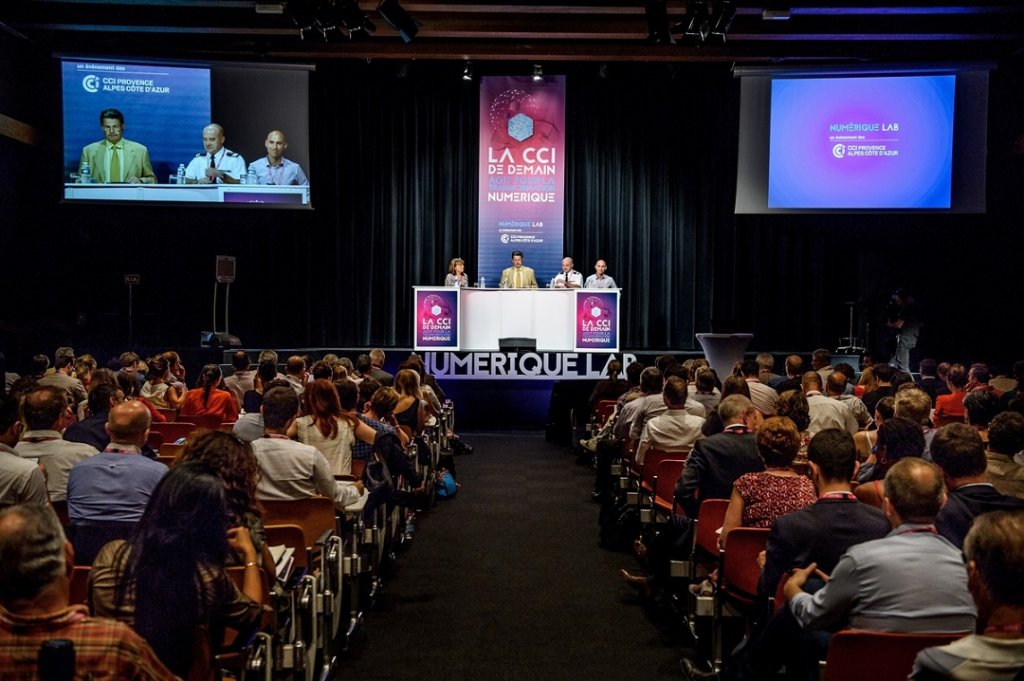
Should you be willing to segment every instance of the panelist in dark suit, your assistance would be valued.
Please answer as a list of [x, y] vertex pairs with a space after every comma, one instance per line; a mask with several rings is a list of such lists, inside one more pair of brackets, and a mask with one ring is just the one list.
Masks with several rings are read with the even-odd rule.
[[696, 518], [701, 501], [711, 498], [726, 499], [730, 498], [734, 481], [743, 474], [764, 470], [764, 463], [758, 451], [755, 435], [752, 430], [757, 418], [756, 409], [747, 397], [735, 394], [723, 399], [717, 409], [725, 427], [723, 432], [697, 441], [687, 460], [674, 492], [676, 500], [690, 518]]
[[100, 126], [104, 136], [103, 140], [85, 146], [82, 151], [79, 166], [80, 177], [84, 165], [88, 164], [92, 181], [98, 183], [155, 183], [156, 179], [146, 146], [123, 138], [125, 126], [123, 114], [119, 110], [111, 108], [100, 113]]

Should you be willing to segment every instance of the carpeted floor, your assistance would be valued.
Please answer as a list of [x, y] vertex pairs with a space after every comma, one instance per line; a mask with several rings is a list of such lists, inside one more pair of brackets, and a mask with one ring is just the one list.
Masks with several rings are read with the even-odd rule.
[[365, 637], [340, 661], [338, 679], [375, 680], [431, 679], [502, 680], [648, 680], [654, 678], [681, 679], [678, 660], [690, 643], [666, 609], [645, 610], [634, 592], [618, 578], [618, 568], [637, 569], [632, 557], [600, 549], [597, 542], [597, 506], [589, 500], [594, 475], [590, 467], [578, 465], [565, 449], [545, 442], [542, 433], [474, 433], [466, 436], [476, 453], [455, 459], [461, 489], [455, 498], [441, 502], [418, 523], [413, 545], [399, 556], [397, 572], [388, 581], [376, 608], [366, 615]]

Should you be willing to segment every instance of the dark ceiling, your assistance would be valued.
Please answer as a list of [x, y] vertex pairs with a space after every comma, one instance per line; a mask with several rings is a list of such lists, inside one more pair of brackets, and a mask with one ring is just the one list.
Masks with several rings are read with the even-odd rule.
[[[358, 0], [358, 11], [377, 25], [375, 31], [318, 30], [341, 23], [341, 9], [348, 0], [295, 0], [259, 3], [248, 0], [7, 0], [0, 12], [0, 26], [53, 51], [90, 54], [231, 57], [263, 57], [275, 59], [325, 59], [334, 58], [627, 61], [733, 61], [750, 63], [801, 60], [936, 60], [999, 59], [1024, 53], [1024, 5], [1017, 0], [948, 3], [895, 0], [890, 4], [836, 0], [785, 3], [660, 0], [615, 4], [601, 0], [524, 0], [517, 4], [496, 4], [481, 0], [441, 4], [412, 0], [385, 0], [405, 10], [417, 24], [418, 33], [408, 44], [377, 14], [377, 0]], [[657, 17], [659, 5], [668, 11], [656, 32], [688, 22], [697, 5], [714, 12], [731, 3], [736, 16], [724, 38], [709, 35], [704, 41], [674, 32], [670, 41], [652, 42], [648, 15]], [[313, 27], [301, 37], [298, 22]]]

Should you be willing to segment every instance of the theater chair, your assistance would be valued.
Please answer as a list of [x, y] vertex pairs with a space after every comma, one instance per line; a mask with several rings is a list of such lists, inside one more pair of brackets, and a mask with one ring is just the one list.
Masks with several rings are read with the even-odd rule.
[[724, 620], [726, 607], [733, 611], [732, 616], [742, 616], [750, 614], [759, 606], [757, 591], [761, 573], [757, 560], [758, 554], [765, 549], [768, 536], [771, 530], [767, 528], [750, 528], [740, 527], [728, 532], [724, 546], [719, 555], [719, 571], [718, 586], [715, 592], [715, 618], [713, 632], [714, 668], [720, 670], [724, 645]]
[[269, 534], [270, 525], [296, 525], [302, 529], [304, 546], [296, 547], [296, 554], [305, 552], [307, 571], [300, 579], [300, 614], [304, 615], [303, 639], [308, 640], [315, 649], [321, 651], [317, 674], [326, 677], [333, 670], [342, 632], [341, 621], [343, 594], [343, 547], [333, 502], [324, 497], [311, 497], [306, 499], [286, 501], [263, 501], [264, 519]]
[[[714, 568], [720, 553], [718, 542], [719, 531], [723, 524], [728, 503], [726, 499], [706, 499], [700, 505], [697, 518], [693, 522], [692, 530], [694, 538], [693, 546], [685, 573], [690, 583], [698, 583]], [[709, 596], [695, 596], [687, 592], [688, 602], [684, 619], [694, 640], [699, 643], [704, 637], [698, 633], [698, 620], [709, 618], [714, 615], [714, 599]], [[677, 561], [673, 561], [671, 572], [673, 577], [679, 575], [681, 567]]]
[[[221, 647], [214, 653], [214, 663], [217, 669], [229, 672], [236, 678], [240, 679], [270, 681], [273, 673], [274, 654], [273, 637], [277, 633], [275, 601], [265, 572], [260, 568], [259, 572], [262, 586], [262, 604], [271, 608], [257, 625], [246, 631], [240, 631], [230, 628], [226, 629]], [[227, 573], [239, 590], [243, 589], [245, 568], [241, 566], [232, 566], [227, 568]]]
[[652, 516], [652, 524], [657, 525], [668, 520], [680, 510], [676, 508], [674, 496], [674, 489], [685, 465], [685, 457], [677, 458], [673, 457], [659, 462], [654, 477], [654, 492], [651, 498], [650, 512]]
[[150, 427], [150, 434], [159, 433], [163, 438], [160, 444], [157, 445], [157, 450], [163, 442], [173, 443], [181, 438], [185, 438], [193, 432], [196, 428], [195, 424], [187, 422], [168, 422], [166, 423], [153, 423]]
[[616, 404], [616, 400], [599, 400], [595, 405], [592, 414], [592, 420], [596, 429], [602, 428], [610, 417], [614, 412]]
[[176, 422], [194, 424], [193, 430], [201, 428], [205, 429], [214, 430], [219, 429], [222, 424], [221, 416], [216, 414], [198, 414], [194, 415], [179, 415]]
[[91, 566], [85, 566], [78, 565], [74, 566], [69, 585], [69, 605], [89, 605], [89, 591], [88, 580], [91, 570]]
[[[652, 448], [647, 450], [642, 468], [639, 489], [640, 519], [641, 525], [648, 529], [654, 524], [654, 504], [658, 474], [662, 462], [669, 461], [676, 461], [683, 463], [688, 455], [690, 447], [679, 451], [666, 451]], [[671, 481], [674, 487], [675, 480]]]
[[861, 630], [842, 630], [831, 637], [827, 659], [824, 663], [821, 677], [826, 681], [861, 681], [866, 678], [875, 681], [905, 681], [912, 670], [917, 653], [928, 647], [945, 645], [961, 638], [965, 634], [921, 634], [876, 632]]
[[127, 539], [138, 522], [132, 521], [107, 521], [103, 522], [76, 523], [71, 525], [68, 531], [68, 537], [74, 549], [76, 565], [91, 566], [102, 547], [112, 541], [119, 539]]

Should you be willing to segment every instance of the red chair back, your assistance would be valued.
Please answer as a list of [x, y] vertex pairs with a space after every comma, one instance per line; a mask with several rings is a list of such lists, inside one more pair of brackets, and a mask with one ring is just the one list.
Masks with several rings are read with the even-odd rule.
[[749, 528], [741, 527], [731, 530], [727, 535], [724, 549], [721, 554], [720, 592], [728, 599], [744, 604], [751, 604], [756, 600], [761, 571], [757, 563], [758, 554], [765, 549], [768, 536], [770, 532], [770, 528]]
[[654, 504], [658, 510], [666, 514], [671, 514], [674, 510], [675, 505], [674, 498], [674, 488], [685, 466], [685, 457], [662, 460], [658, 465], [655, 473], [654, 495]]
[[182, 415], [178, 416], [177, 422], [195, 424], [195, 428], [203, 428], [211, 430], [218, 430], [223, 422], [223, 418], [218, 414], [208, 414]]
[[168, 422], [166, 423], [153, 423], [150, 428], [151, 434], [155, 432], [160, 434], [163, 438], [163, 442], [173, 443], [180, 438], [186, 437], [192, 433], [196, 428], [196, 424], [185, 422]]
[[729, 501], [725, 499], [706, 499], [701, 503], [696, 521], [697, 525], [695, 533], [695, 549], [715, 557], [719, 555], [718, 539], [718, 530], [722, 527]]
[[[870, 678], [874, 681], [905, 681], [910, 673], [917, 653], [928, 647], [945, 645], [960, 638], [965, 634], [919, 634], [876, 632], [861, 630], [843, 630], [833, 635], [829, 647], [824, 677], [825, 681], [860, 681], [865, 678]], [[870, 663], [870, 669], [865, 667], [866, 662]]]
[[596, 418], [597, 424], [599, 427], [604, 425], [607, 420], [613, 413], [616, 405], [616, 400], [599, 400], [595, 406], [593, 413]]

